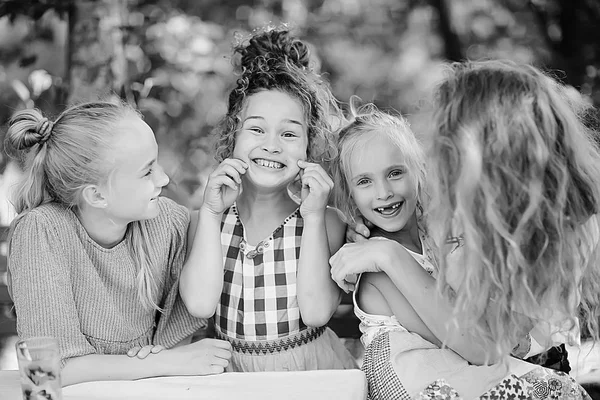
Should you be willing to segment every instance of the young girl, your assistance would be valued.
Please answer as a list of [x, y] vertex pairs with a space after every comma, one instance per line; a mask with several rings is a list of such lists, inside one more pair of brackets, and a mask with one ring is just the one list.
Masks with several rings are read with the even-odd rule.
[[[316, 162], [327, 156], [330, 128], [328, 121], [331, 106], [335, 104], [329, 88], [310, 68], [308, 50], [305, 44], [280, 29], [255, 34], [247, 43], [234, 49], [241, 57], [242, 74], [229, 98], [229, 107], [221, 128], [216, 159], [221, 162], [209, 178], [200, 212], [194, 245], [183, 271], [180, 286], [181, 295], [192, 314], [201, 317], [214, 316], [217, 336], [231, 342], [234, 351], [229, 371], [298, 370], [354, 368], [354, 361], [339, 339], [326, 325], [340, 301], [341, 291], [331, 279], [328, 258], [343, 244], [345, 228], [334, 211], [326, 207], [333, 182]], [[290, 196], [288, 189], [298, 178], [302, 185], [300, 207]]]
[[[584, 309], [583, 320], [597, 336], [600, 272], [598, 268], [598, 227], [597, 212], [600, 199], [600, 154], [566, 98], [559, 85], [532, 67], [495, 61], [491, 62], [457, 64], [453, 74], [440, 86], [435, 116], [436, 130], [431, 160], [434, 173], [431, 177], [432, 197], [436, 202], [429, 206], [431, 226], [439, 256], [438, 286], [406, 249], [395, 241], [371, 240], [344, 246], [332, 259], [332, 276], [343, 287], [345, 277], [362, 272], [384, 272], [429, 329], [447, 348], [424, 348], [399, 329], [382, 332], [373, 338], [366, 351], [364, 368], [368, 376], [370, 393], [373, 398], [457, 398], [589, 398], [583, 389], [564, 373], [546, 369], [508, 356], [516, 348], [522, 354], [538, 352], [562, 340], [577, 340], [578, 307]], [[471, 343], [471, 350], [460, 343]]]
[[[18, 216], [12, 223], [8, 257], [9, 283], [17, 314], [17, 329], [20, 337], [51, 336], [58, 338], [61, 355], [63, 385], [92, 380], [133, 379], [152, 376], [219, 373], [227, 366], [231, 351], [228, 343], [211, 339], [148, 355], [148, 345], [172, 347], [204, 325], [204, 320], [193, 318], [187, 311], [178, 295], [178, 281], [186, 250], [186, 239], [189, 217], [185, 208], [159, 195], [169, 180], [157, 161], [157, 145], [151, 129], [134, 109], [123, 104], [97, 102], [78, 105], [65, 110], [54, 122], [43, 116], [36, 109], [17, 112], [10, 121], [7, 136], [7, 149], [25, 162], [25, 172], [17, 189], [14, 203]], [[145, 346], [140, 358], [127, 358], [127, 351]]]
[[[351, 122], [339, 132], [338, 147], [339, 154], [330, 165], [334, 181], [334, 204], [352, 226], [363, 219], [371, 223], [370, 238], [393, 240], [403, 246], [429, 275], [435, 278], [438, 272], [430, 239], [427, 234], [423, 212], [425, 172], [425, 153], [406, 120], [402, 117], [380, 111], [371, 103], [357, 109], [353, 98], [350, 103]], [[354, 285], [354, 295], [355, 313], [361, 322], [360, 327], [362, 334], [361, 341], [366, 348], [374, 336], [390, 328], [417, 333], [428, 341], [426, 348], [432, 344], [441, 345], [440, 340], [426, 326], [403, 296], [396, 288], [384, 272], [362, 274]]]

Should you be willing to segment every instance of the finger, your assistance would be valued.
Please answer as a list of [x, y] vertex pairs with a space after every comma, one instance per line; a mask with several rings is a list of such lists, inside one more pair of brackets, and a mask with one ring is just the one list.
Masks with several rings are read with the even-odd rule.
[[158, 346], [154, 346], [151, 351], [154, 354], [156, 354], [162, 351], [163, 350], [165, 350], [165, 347], [161, 345], [156, 345]]
[[360, 234], [367, 238], [370, 236], [370, 228], [373, 228], [374, 226], [370, 221], [366, 219], [362, 216], [358, 216], [356, 220], [357, 224], [356, 229]]
[[128, 356], [131, 357], [135, 357], [137, 355], [141, 348], [140, 346], [136, 346], [136, 347], [131, 348], [127, 353]]
[[333, 188], [334, 184], [333, 180], [331, 178], [323, 168], [323, 167], [318, 164], [311, 164], [309, 167], [305, 168], [304, 173], [310, 173], [329, 187], [330, 189]]
[[231, 358], [232, 354], [230, 350], [219, 348], [215, 348], [213, 354], [214, 356], [218, 358], [227, 360]]
[[149, 345], [142, 347], [138, 353], [137, 354], [137, 358], [141, 359], [145, 359], [151, 352], [153, 346], [152, 345]]
[[206, 338], [208, 339], [204, 339], [201, 341], [202, 343], [212, 345], [212, 346], [224, 349], [231, 350], [231, 343], [225, 340], [216, 339], [210, 338]]
[[221, 366], [224, 368], [226, 368], [229, 364], [229, 360], [227, 359], [219, 358], [215, 358], [211, 361], [211, 365], [214, 365]]
[[[241, 183], [241, 177], [243, 173], [242, 173], [237, 169], [230, 165], [221, 165], [223, 166], [219, 168], [219, 170], [214, 172], [214, 177], [225, 175], [230, 177], [239, 184]], [[245, 169], [244, 172], [245, 174]]]
[[207, 373], [208, 375], [213, 374], [219, 374], [224, 372], [225, 370], [226, 369], [222, 366], [218, 365], [211, 365], [208, 367], [208, 371]]
[[223, 160], [220, 165], [229, 165], [237, 169], [239, 173], [244, 174], [248, 167], [248, 164], [241, 160], [236, 158], [226, 158], [228, 159]]
[[216, 189], [218, 188], [222, 188], [222, 186], [226, 186], [232, 189], [233, 190], [237, 190], [239, 186], [238, 185], [231, 177], [223, 175], [224, 176], [219, 176], [214, 179], [213, 182], [214, 186], [212, 187]]
[[303, 184], [309, 177], [315, 181], [325, 190], [329, 192], [333, 187], [333, 182], [327, 175], [320, 172], [316, 169], [314, 169], [309, 171], [305, 171], [302, 178]]

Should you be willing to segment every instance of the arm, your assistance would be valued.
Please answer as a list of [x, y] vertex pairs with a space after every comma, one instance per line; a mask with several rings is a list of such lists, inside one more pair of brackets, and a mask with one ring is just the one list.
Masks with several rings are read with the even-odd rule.
[[330, 192], [333, 187], [333, 182], [320, 165], [299, 160], [298, 165], [301, 169], [301, 179], [302, 183], [300, 212], [304, 220], [304, 226], [302, 235], [297, 277], [297, 294], [301, 317], [305, 324], [309, 326], [323, 326], [328, 322], [339, 304], [341, 297], [341, 291], [332, 280], [330, 274], [329, 257], [342, 245], [344, 238], [345, 226], [339, 219], [335, 209], [327, 208], [327, 202]]
[[358, 289], [358, 303], [365, 312], [370, 313], [384, 315], [395, 315], [398, 320], [409, 332], [416, 333], [434, 345], [441, 347], [442, 343], [431, 331], [416, 312], [409, 302], [385, 273], [380, 272], [378, 273], [366, 273], [362, 275], [361, 283]]
[[92, 354], [70, 359], [62, 370], [62, 385], [66, 386], [78, 383], [90, 381], [119, 380], [130, 380], [151, 377], [185, 375], [207, 375], [221, 373], [227, 367], [229, 358], [231, 357], [230, 346], [228, 342], [210, 339], [205, 339], [198, 342], [178, 347], [155, 354], [149, 354], [145, 359], [133, 358], [123, 355], [104, 355]]
[[304, 228], [302, 236], [297, 280], [298, 290], [298, 300], [303, 321], [310, 326], [323, 326], [328, 322], [339, 304], [342, 293], [330, 276], [329, 257], [339, 249], [343, 243], [344, 238], [345, 226], [339, 219], [334, 209], [326, 209], [323, 216], [316, 215], [304, 219]]
[[491, 350], [478, 337], [462, 327], [453, 325], [453, 308], [437, 289], [435, 279], [428, 274], [400, 244], [387, 240], [378, 240], [354, 244], [346, 244], [332, 259], [332, 276], [341, 286], [346, 275], [367, 271], [375, 272], [380, 271], [385, 272], [393, 283], [408, 301], [421, 319], [433, 334], [447, 346], [456, 352], [469, 362], [475, 364], [496, 363], [499, 359], [498, 355], [490, 354]]
[[181, 296], [188, 310], [193, 316], [201, 318], [208, 318], [213, 315], [223, 288], [223, 261], [220, 226], [222, 214], [214, 214], [209, 210], [201, 208], [199, 212], [193, 212], [188, 235], [190, 242], [188, 246], [188, 256], [182, 271], [179, 286]]
[[210, 176], [205, 189], [204, 200], [199, 212], [192, 216], [188, 233], [189, 243], [188, 248], [189, 253], [183, 268], [179, 285], [181, 297], [192, 316], [203, 318], [211, 317], [214, 313], [222, 291], [223, 283], [223, 257], [221, 243], [221, 221], [224, 211], [230, 207], [238, 196], [241, 190], [241, 177], [245, 172], [247, 167], [245, 163], [237, 159], [225, 159]]

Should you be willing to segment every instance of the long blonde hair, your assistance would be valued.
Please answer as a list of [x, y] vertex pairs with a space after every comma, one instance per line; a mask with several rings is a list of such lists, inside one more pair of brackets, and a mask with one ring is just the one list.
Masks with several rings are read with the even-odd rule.
[[[600, 298], [600, 268], [598, 211], [600, 206], [600, 154], [592, 136], [596, 133], [582, 125], [573, 102], [561, 85], [532, 66], [501, 61], [455, 63], [437, 91], [430, 179], [434, 204], [430, 208], [430, 221], [438, 243], [443, 243], [449, 237], [464, 235], [461, 284], [453, 298], [458, 319], [463, 324], [471, 323], [478, 334], [490, 343], [498, 354], [507, 355], [518, 340], [538, 319], [543, 320], [556, 313], [566, 316], [567, 328], [573, 327], [581, 309], [583, 322], [597, 339]], [[447, 290], [449, 247], [441, 246], [439, 286]]]
[[351, 176], [349, 168], [351, 158], [355, 151], [363, 145], [373, 135], [380, 135], [389, 139], [401, 152], [408, 169], [414, 180], [418, 203], [422, 204], [425, 200], [426, 158], [423, 146], [411, 129], [409, 123], [403, 116], [379, 110], [373, 103], [359, 105], [360, 99], [353, 96], [350, 100], [348, 121], [338, 134], [337, 155], [330, 165], [330, 171], [334, 181], [333, 204], [349, 222], [355, 223], [359, 213], [351, 194], [349, 183]]
[[[51, 202], [59, 203], [76, 212], [82, 200], [81, 196], [83, 188], [90, 184], [101, 184], [107, 182], [115, 166], [108, 162], [108, 156], [114, 147], [114, 138], [120, 131], [117, 127], [118, 123], [128, 116], [140, 116], [135, 109], [123, 103], [101, 102], [90, 102], [74, 106], [61, 113], [55, 121], [48, 120], [38, 109], [30, 109], [19, 111], [10, 119], [6, 140], [6, 151], [23, 164], [24, 174], [14, 193], [13, 204], [18, 215], [11, 224], [9, 239], [9, 250], [14, 229], [26, 214], [40, 205]], [[160, 309], [153, 299], [157, 297], [162, 278], [159, 268], [149, 257], [148, 240], [145, 224], [141, 221], [136, 221], [129, 224], [128, 229], [131, 236], [130, 251], [138, 267], [137, 281], [140, 300], [147, 309]]]

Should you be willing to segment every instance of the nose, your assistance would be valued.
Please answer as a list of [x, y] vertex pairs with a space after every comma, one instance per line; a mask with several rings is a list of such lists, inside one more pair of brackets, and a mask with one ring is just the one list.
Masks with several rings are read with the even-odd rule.
[[262, 149], [270, 153], [276, 154], [281, 153], [281, 146], [279, 142], [279, 137], [277, 134], [269, 133], [264, 136], [264, 139], [262, 145]]
[[161, 188], [165, 186], [169, 183], [170, 180], [167, 174], [165, 173], [163, 168], [157, 163], [156, 165], [155, 163], [155, 168], [154, 181], [156, 186]]
[[390, 186], [388, 182], [384, 180], [383, 182], [380, 182], [376, 184], [376, 195], [378, 200], [386, 200], [393, 196], [393, 193]]

